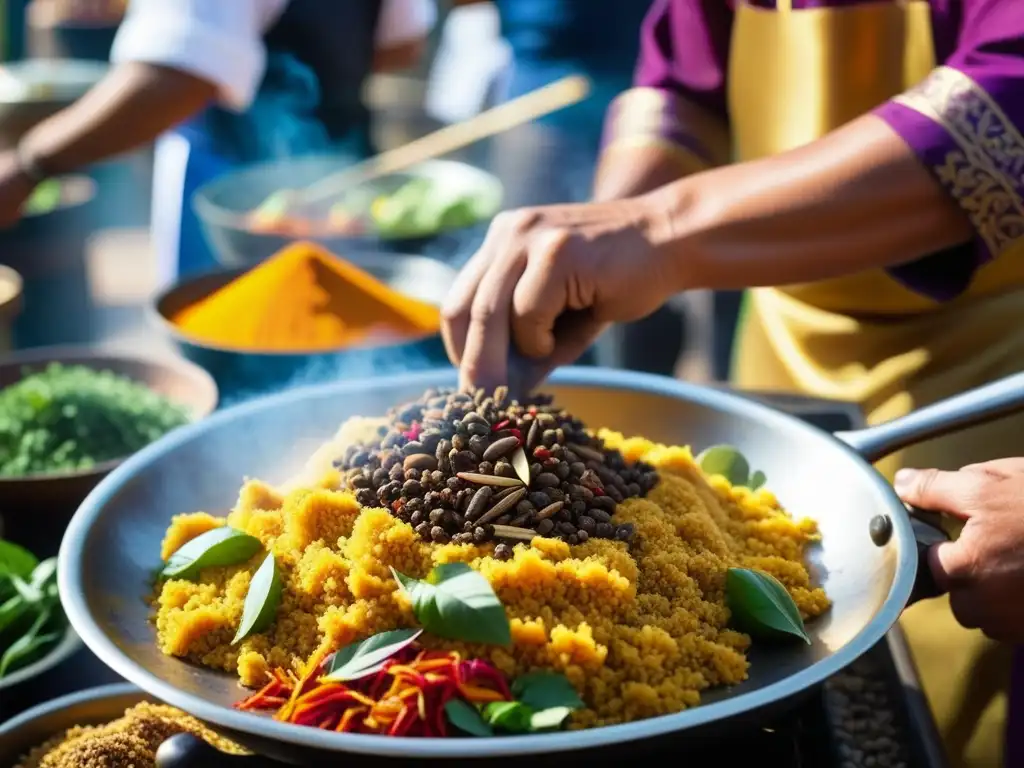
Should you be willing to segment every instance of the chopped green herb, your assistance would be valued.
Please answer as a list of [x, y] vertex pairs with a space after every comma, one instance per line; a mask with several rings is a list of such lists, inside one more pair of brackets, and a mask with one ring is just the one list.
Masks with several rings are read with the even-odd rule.
[[778, 580], [766, 573], [749, 569], [729, 568], [726, 578], [726, 596], [735, 626], [751, 634], [772, 636], [785, 635], [798, 637], [810, 644], [799, 609], [786, 589]]
[[109, 371], [100, 371], [81, 366], [64, 366], [55, 363], [36, 373], [27, 372], [22, 380], [0, 391], [0, 477], [19, 477], [27, 475], [87, 470], [103, 462], [126, 457], [188, 421], [187, 414], [180, 408], [144, 385]]
[[201, 570], [206, 568], [239, 565], [246, 562], [262, 549], [262, 544], [259, 539], [234, 528], [224, 526], [210, 530], [188, 542], [171, 555], [163, 569], [161, 575], [165, 579], [174, 579], [193, 580], [197, 578]]
[[425, 630], [439, 637], [464, 641], [501, 645], [511, 644], [510, 626], [504, 607], [485, 578], [464, 563], [450, 563], [436, 566], [425, 580], [418, 580], [400, 573], [392, 568], [393, 575], [411, 600], [416, 617]]
[[233, 646], [250, 636], [265, 631], [274, 621], [281, 599], [283, 587], [273, 554], [269, 553], [252, 578], [243, 607], [243, 616], [238, 630], [232, 642]]

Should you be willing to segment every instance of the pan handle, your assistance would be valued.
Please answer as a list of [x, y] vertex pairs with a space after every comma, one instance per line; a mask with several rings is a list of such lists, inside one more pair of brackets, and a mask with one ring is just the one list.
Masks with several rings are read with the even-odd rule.
[[869, 462], [874, 462], [903, 448], [933, 438], [991, 421], [1024, 410], [1024, 373], [1018, 373], [922, 408], [895, 420], [857, 431], [836, 432], [836, 436], [848, 444]]
[[918, 564], [913, 587], [908, 605], [926, 599], [937, 597], [944, 593], [935, 580], [930, 568], [928, 558], [928, 551], [933, 545], [950, 540], [942, 525], [942, 514], [935, 512], [922, 510], [908, 506], [918, 554]]

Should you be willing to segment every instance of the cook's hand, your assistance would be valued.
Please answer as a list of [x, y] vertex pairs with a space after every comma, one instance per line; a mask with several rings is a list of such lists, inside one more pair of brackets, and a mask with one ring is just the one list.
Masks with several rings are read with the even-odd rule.
[[667, 240], [669, 233], [665, 218], [644, 197], [605, 203], [548, 206], [501, 213], [492, 223], [484, 243], [460, 274], [443, 307], [443, 337], [452, 362], [459, 365], [461, 384], [490, 387], [508, 383], [507, 364], [513, 347], [533, 362], [525, 386], [535, 384], [555, 367], [576, 360], [609, 323], [635, 321], [655, 311], [675, 290], [668, 262], [659, 245]]
[[938, 544], [930, 549], [928, 563], [939, 587], [949, 592], [952, 610], [957, 620], [966, 628], [978, 628], [994, 639], [1012, 643], [1024, 642], [1024, 535], [1024, 458], [1012, 458], [967, 466], [957, 472], [943, 472], [935, 470], [901, 470], [895, 477], [895, 489], [904, 502], [923, 509], [947, 513], [966, 521], [957, 541]]
[[8, 228], [20, 220], [22, 207], [33, 191], [35, 186], [32, 182], [23, 172], [15, 153], [11, 152], [0, 152], [0, 229]]

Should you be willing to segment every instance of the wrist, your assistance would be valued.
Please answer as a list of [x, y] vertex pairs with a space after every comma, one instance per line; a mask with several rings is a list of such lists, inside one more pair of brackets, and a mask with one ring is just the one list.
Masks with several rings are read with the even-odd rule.
[[702, 265], [706, 261], [700, 241], [700, 234], [709, 228], [707, 221], [707, 206], [700, 205], [697, 185], [689, 177], [661, 187], [640, 197], [648, 240], [652, 249], [659, 273], [667, 282], [673, 294], [685, 291], [712, 287]]

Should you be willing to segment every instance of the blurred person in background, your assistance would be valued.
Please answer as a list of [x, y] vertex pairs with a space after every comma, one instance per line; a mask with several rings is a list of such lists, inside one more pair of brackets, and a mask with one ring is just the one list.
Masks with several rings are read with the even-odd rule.
[[191, 209], [191, 195], [206, 182], [242, 164], [330, 150], [358, 158], [372, 154], [369, 111], [362, 98], [362, 88], [372, 71], [406, 68], [417, 62], [437, 12], [431, 0], [132, 0], [113, 45], [111, 72], [82, 99], [29, 132], [16, 150], [0, 156], [0, 225], [16, 222], [22, 204], [39, 180], [77, 169], [156, 140], [152, 229], [162, 283], [217, 266]]
[[[1024, 368], [1024, 17], [1019, 0], [932, 0], [928, 2], [793, 1], [656, 0], [645, 22], [636, 84], [611, 106], [594, 203], [537, 207], [501, 215], [457, 281], [445, 309], [445, 337], [452, 359], [461, 364], [463, 380], [487, 385], [506, 380], [510, 346], [535, 360], [534, 378], [576, 357], [607, 324], [645, 318], [679, 290], [752, 288], [739, 334], [733, 379], [741, 388], [779, 390], [857, 402], [873, 424]], [[1021, 728], [1005, 728], [1023, 702], [1024, 686], [1009, 697], [1012, 649], [957, 624], [946, 599], [912, 606], [902, 620], [952, 764], [990, 768], [1003, 764], [1007, 737], [1024, 739]], [[1019, 452], [1024, 417], [1016, 416], [914, 447], [878, 465], [889, 478], [901, 464], [951, 470]]]

